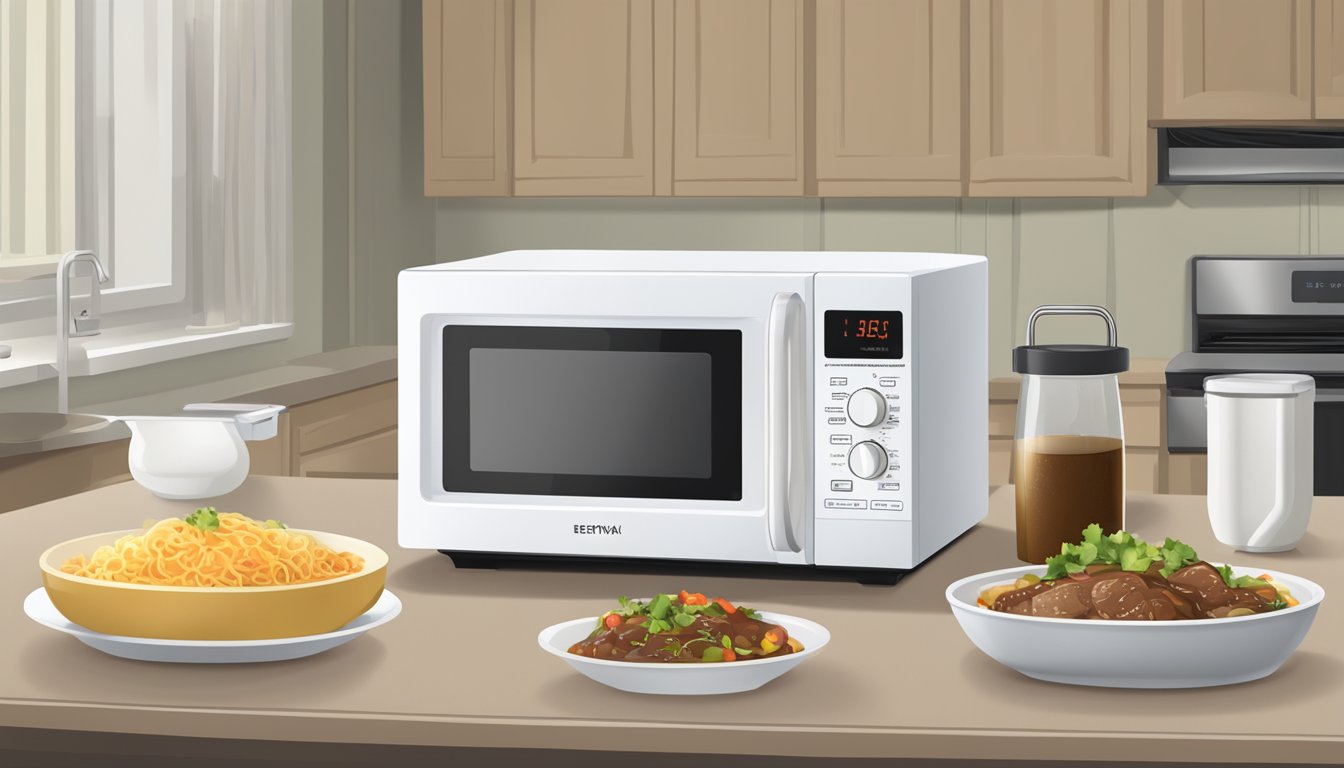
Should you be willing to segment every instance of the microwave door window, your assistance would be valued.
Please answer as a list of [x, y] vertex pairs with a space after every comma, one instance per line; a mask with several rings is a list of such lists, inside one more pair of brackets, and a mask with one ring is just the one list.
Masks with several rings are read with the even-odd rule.
[[446, 326], [444, 333], [444, 488], [449, 491], [647, 498], [741, 499], [741, 331], [522, 327], [514, 326]]

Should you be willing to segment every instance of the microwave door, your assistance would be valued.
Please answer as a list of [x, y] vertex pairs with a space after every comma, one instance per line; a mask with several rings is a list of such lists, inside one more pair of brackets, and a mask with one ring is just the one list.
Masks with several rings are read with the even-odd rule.
[[462, 493], [519, 494], [536, 496], [640, 499], [650, 505], [659, 500], [739, 501], [742, 497], [741, 332], [735, 329], [490, 326], [449, 325], [444, 328], [444, 491]]

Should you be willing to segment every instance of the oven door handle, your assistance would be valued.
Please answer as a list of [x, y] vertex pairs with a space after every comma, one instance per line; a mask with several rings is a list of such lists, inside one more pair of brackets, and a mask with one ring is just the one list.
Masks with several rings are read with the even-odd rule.
[[803, 467], [807, 447], [801, 443], [806, 435], [805, 406], [803, 302], [797, 293], [781, 292], [773, 298], [767, 325], [768, 424], [767, 431], [767, 515], [770, 544], [778, 552], [801, 552], [803, 500], [806, 489], [806, 474]]

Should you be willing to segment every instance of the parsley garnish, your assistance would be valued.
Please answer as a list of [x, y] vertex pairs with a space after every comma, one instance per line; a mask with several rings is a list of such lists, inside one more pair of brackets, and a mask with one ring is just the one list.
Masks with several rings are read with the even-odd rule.
[[1165, 578], [1187, 565], [1199, 561], [1193, 547], [1168, 537], [1160, 548], [1148, 543], [1126, 531], [1119, 531], [1106, 535], [1095, 522], [1083, 530], [1081, 543], [1075, 544], [1066, 543], [1061, 546], [1061, 553], [1046, 559], [1047, 571], [1043, 580], [1053, 580], [1072, 574], [1084, 572], [1089, 565], [1119, 565], [1124, 572], [1145, 573], [1155, 562], [1162, 562], [1161, 573]]
[[185, 520], [188, 524], [204, 532], [209, 532], [217, 530], [220, 525], [218, 513], [214, 507], [208, 507], [204, 508], [199, 508], [192, 514], [186, 517]]

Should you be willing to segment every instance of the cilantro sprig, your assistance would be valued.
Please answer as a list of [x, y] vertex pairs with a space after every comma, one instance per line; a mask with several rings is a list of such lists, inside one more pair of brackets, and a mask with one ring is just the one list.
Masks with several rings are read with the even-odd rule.
[[185, 520], [188, 524], [204, 532], [211, 532], [217, 530], [220, 526], [219, 516], [217, 510], [213, 507], [197, 508], [194, 513], [186, 517]]
[[[1077, 544], [1063, 543], [1060, 554], [1046, 559], [1047, 571], [1043, 578], [1048, 581], [1083, 572], [1091, 565], [1119, 565], [1124, 572], [1145, 573], [1155, 562], [1161, 562], [1160, 574], [1165, 578], [1187, 565], [1199, 561], [1195, 549], [1184, 543], [1168, 537], [1160, 548], [1122, 530], [1106, 535], [1098, 524], [1093, 523], [1082, 531], [1082, 540]], [[1230, 575], [1224, 574], [1225, 580], [1230, 579]]]
[[[605, 614], [600, 618], [595, 632], [603, 630], [605, 617], [612, 614], [620, 616], [622, 620], [640, 616], [648, 617], [640, 624], [650, 635], [669, 632], [691, 626], [699, 615], [724, 616], [726, 612], [722, 605], [716, 602], [685, 604], [676, 595], [659, 593], [647, 601], [631, 599], [626, 596], [617, 597], [621, 609]], [[760, 614], [753, 609], [739, 606], [735, 609], [748, 618], [761, 621]]]

